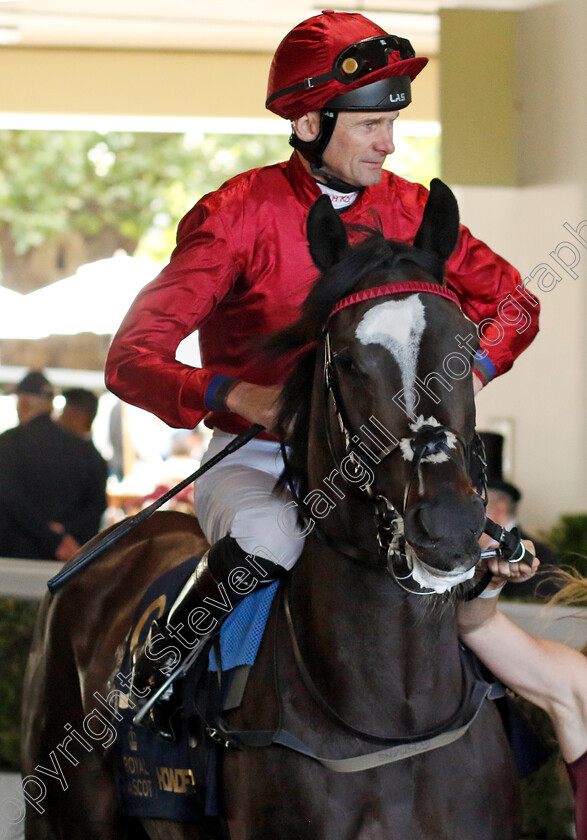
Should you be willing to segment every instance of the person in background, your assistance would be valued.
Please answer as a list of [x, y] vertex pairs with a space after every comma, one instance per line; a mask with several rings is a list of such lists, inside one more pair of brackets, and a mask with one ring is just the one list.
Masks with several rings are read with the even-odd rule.
[[65, 389], [62, 394], [65, 400], [65, 404], [57, 421], [65, 429], [86, 439], [91, 440], [92, 425], [98, 410], [98, 398], [93, 392], [83, 388], [76, 388]]
[[[519, 506], [523, 495], [518, 487], [503, 478], [503, 457], [504, 437], [500, 434], [489, 432], [479, 432], [485, 448], [487, 464], [487, 479], [488, 501], [486, 511], [487, 516], [507, 531], [514, 531], [520, 538], [532, 541], [541, 560], [540, 568], [536, 574], [523, 581], [517, 581], [517, 585], [505, 591], [505, 598], [533, 598], [543, 601], [553, 596], [559, 589], [558, 579], [554, 573], [561, 565], [561, 558], [544, 542], [527, 533], [519, 522]], [[483, 535], [481, 539], [482, 548], [487, 549], [492, 543], [490, 536]]]
[[[498, 594], [508, 580], [519, 581], [519, 585], [533, 576], [540, 563], [536, 559], [531, 567], [526, 563], [511, 564], [493, 559], [486, 564], [494, 576], [483, 595], [469, 602], [460, 602], [458, 610], [458, 626], [461, 639], [499, 679], [521, 696], [546, 711], [552, 720], [563, 757], [567, 767], [575, 799], [577, 840], [587, 840], [587, 659], [584, 654], [561, 643], [532, 636], [506, 617], [498, 608]], [[554, 597], [556, 602], [587, 603], [587, 579], [577, 574], [558, 573], [568, 584]], [[528, 549], [534, 554], [536, 550], [531, 541], [524, 541]]]
[[99, 401], [97, 396], [91, 391], [83, 388], [75, 387], [63, 391], [62, 395], [65, 400], [65, 404], [57, 421], [61, 427], [87, 441], [93, 457], [97, 480], [106, 486], [109, 473], [108, 463], [95, 446], [92, 439], [92, 426], [98, 410]]
[[0, 434], [0, 556], [7, 557], [67, 561], [76, 553], [80, 546], [98, 532], [102, 515], [106, 507], [106, 475], [98, 469], [95, 450], [92, 444], [58, 425], [51, 417], [54, 393], [51, 384], [41, 371], [29, 371], [16, 388], [19, 425]]

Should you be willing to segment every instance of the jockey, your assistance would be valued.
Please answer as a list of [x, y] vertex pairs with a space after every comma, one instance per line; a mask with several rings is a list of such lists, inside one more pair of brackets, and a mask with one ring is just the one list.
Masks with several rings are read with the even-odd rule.
[[[393, 149], [393, 127], [399, 111], [411, 104], [411, 83], [428, 61], [416, 56], [408, 40], [389, 34], [360, 14], [326, 11], [299, 24], [284, 39], [275, 53], [269, 78], [266, 108], [291, 121], [293, 154], [287, 162], [252, 170], [229, 180], [216, 191], [203, 197], [179, 224], [177, 245], [166, 268], [137, 297], [112, 343], [106, 366], [107, 387], [124, 400], [148, 410], [173, 427], [193, 428], [202, 420], [215, 431], [203, 463], [254, 422], [263, 425], [266, 431], [214, 467], [195, 483], [195, 507], [204, 533], [212, 546], [169, 611], [151, 627], [146, 643], [134, 653], [134, 693], [146, 697], [138, 721], [162, 730], [174, 699], [168, 677], [179, 671], [186, 656], [195, 657], [233, 606], [247, 594], [294, 565], [302, 551], [303, 536], [287, 496], [273, 490], [283, 466], [274, 430], [281, 388], [293, 359], [265, 360], [252, 354], [251, 344], [294, 322], [317, 274], [308, 250], [304, 227], [309, 207], [325, 192], [348, 223], [380, 228], [385, 236], [411, 243], [420, 224], [428, 191], [381, 168]], [[464, 313], [475, 323], [496, 323], [506, 298], [512, 307], [496, 329], [486, 329], [474, 365], [475, 391], [508, 369], [537, 333], [538, 302], [522, 285], [517, 271], [462, 226], [458, 245], [447, 266], [447, 280], [458, 296]], [[174, 358], [180, 341], [198, 328], [203, 368], [188, 367]], [[525, 329], [512, 314], [523, 309]]]

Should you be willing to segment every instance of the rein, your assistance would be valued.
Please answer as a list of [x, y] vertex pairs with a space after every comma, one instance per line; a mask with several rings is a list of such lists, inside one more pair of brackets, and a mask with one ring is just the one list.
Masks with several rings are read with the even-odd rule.
[[[442, 725], [428, 732], [400, 737], [384, 737], [358, 730], [342, 718], [326, 702], [315, 685], [303, 661], [297, 640], [289, 606], [288, 585], [286, 582], [279, 605], [283, 604], [289, 636], [296, 664], [304, 686], [319, 707], [333, 723], [357, 739], [382, 745], [383, 749], [346, 758], [327, 758], [319, 755], [306, 743], [282, 726], [282, 711], [277, 652], [277, 617], [279, 610], [275, 611], [273, 647], [274, 687], [278, 701], [279, 715], [277, 728], [273, 730], [232, 730], [221, 716], [217, 717], [213, 726], [207, 725], [207, 734], [224, 748], [258, 748], [279, 745], [311, 759], [333, 772], [342, 773], [360, 772], [400, 761], [441, 748], [457, 741], [467, 732], [476, 720], [486, 700], [494, 700], [505, 695], [501, 683], [490, 683], [473, 673], [473, 679], [466, 680], [462, 698], [454, 715]], [[461, 660], [464, 675], [472, 669]], [[460, 719], [465, 721], [459, 725], [454, 724]]]

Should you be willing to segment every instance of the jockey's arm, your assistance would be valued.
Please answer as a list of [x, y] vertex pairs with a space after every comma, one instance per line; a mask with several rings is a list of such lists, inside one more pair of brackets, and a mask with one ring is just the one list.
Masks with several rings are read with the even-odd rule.
[[266, 386], [261, 386], [245, 382], [237, 382], [228, 393], [225, 399], [225, 403], [228, 410], [239, 415], [252, 423], [257, 423], [263, 425], [267, 431], [271, 431], [275, 428], [277, 417], [279, 398], [282, 389], [282, 385]]

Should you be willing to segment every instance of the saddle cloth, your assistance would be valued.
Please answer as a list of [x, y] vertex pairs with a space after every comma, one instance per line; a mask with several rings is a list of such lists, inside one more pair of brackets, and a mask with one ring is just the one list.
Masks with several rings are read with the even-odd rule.
[[[168, 742], [140, 726], [132, 725], [134, 710], [123, 699], [117, 709], [123, 720], [116, 722], [117, 736], [114, 748], [114, 769], [121, 811], [128, 816], [165, 819], [177, 821], [195, 821], [205, 815], [214, 815], [216, 811], [214, 783], [209, 791], [210, 780], [194, 778], [193, 766], [201, 766], [191, 759], [187, 724], [182, 720], [180, 735], [176, 742]], [[240, 603], [225, 620], [220, 633], [220, 648], [223, 673], [228, 672], [227, 684], [230, 684], [230, 673], [242, 667], [254, 664], [278, 583], [276, 582], [251, 594]], [[156, 580], [146, 592], [138, 607], [121, 669], [114, 683], [123, 697], [129, 697], [128, 690], [119, 680], [120, 675], [130, 673], [130, 653], [134, 644], [144, 640], [152, 620], [174, 602], [195, 567], [195, 560], [191, 558]], [[206, 788], [206, 807], [194, 794], [197, 785], [200, 790]], [[217, 671], [216, 659], [212, 649], [209, 655], [208, 670]]]

